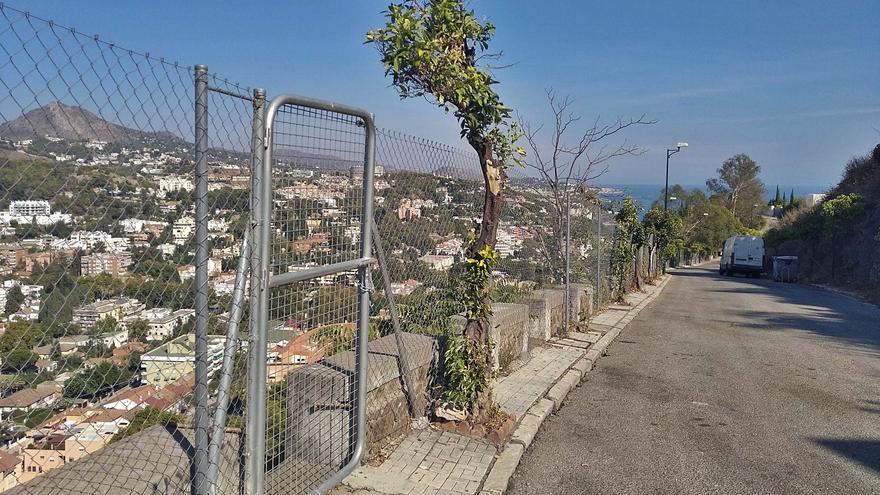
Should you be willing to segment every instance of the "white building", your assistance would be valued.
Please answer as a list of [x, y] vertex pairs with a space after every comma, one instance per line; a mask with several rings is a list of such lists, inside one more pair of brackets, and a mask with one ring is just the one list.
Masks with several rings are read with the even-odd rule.
[[825, 198], [827, 194], [819, 193], [811, 193], [813, 194], [808, 194], [803, 197], [805, 206], [812, 207], [822, 202]]
[[107, 348], [118, 348], [128, 343], [129, 336], [129, 332], [124, 326], [120, 326], [116, 331], [104, 333], [96, 336], [93, 338], [93, 342], [102, 344]]
[[86, 250], [91, 251], [99, 244], [108, 245], [113, 243], [111, 234], [101, 231], [73, 231], [68, 239], [59, 239], [53, 240], [50, 244], [51, 249], [56, 250], [72, 249], [75, 250]]
[[165, 196], [172, 192], [183, 191], [190, 192], [194, 190], [194, 184], [191, 179], [179, 176], [169, 176], [160, 178], [158, 183], [160, 192]]
[[[141, 378], [144, 383], [161, 387], [172, 383], [194, 371], [195, 367], [195, 334], [185, 334], [173, 340], [146, 353], [141, 356]], [[217, 336], [211, 336], [208, 340], [208, 377], [213, 376], [219, 369], [222, 363], [225, 337]]]
[[133, 218], [127, 218], [119, 221], [119, 225], [122, 227], [123, 231], [127, 234], [139, 233], [143, 231], [145, 221], [141, 219]]
[[20, 224], [34, 224], [44, 226], [60, 223], [70, 224], [72, 220], [71, 214], [55, 213], [51, 213], [51, 207], [48, 201], [42, 200], [24, 200], [22, 201], [12, 201], [7, 212], [0, 213], [0, 222], [7, 225], [13, 222]]
[[448, 270], [453, 266], [454, 260], [454, 256], [428, 254], [419, 258], [419, 261], [426, 263], [434, 270], [444, 271]]
[[21, 201], [12, 201], [9, 206], [9, 214], [15, 216], [25, 216], [29, 217], [36, 216], [50, 215], [51, 209], [49, 202], [44, 200], [25, 200]]
[[195, 227], [195, 221], [193, 217], [187, 217], [189, 216], [181, 218], [174, 223], [172, 229], [172, 234], [175, 244], [180, 245], [184, 244], [192, 237]]
[[195, 311], [192, 309], [181, 309], [162, 317], [148, 320], [149, 327], [146, 339], [152, 341], [159, 341], [164, 340], [171, 336], [178, 325], [182, 325], [187, 323], [194, 317]]

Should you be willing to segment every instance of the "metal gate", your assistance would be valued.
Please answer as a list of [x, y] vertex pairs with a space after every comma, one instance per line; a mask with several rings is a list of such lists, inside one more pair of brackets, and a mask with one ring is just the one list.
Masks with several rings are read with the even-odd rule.
[[366, 366], [370, 303], [371, 228], [375, 145], [375, 129], [372, 114], [359, 109], [297, 96], [284, 95], [272, 99], [265, 114], [263, 156], [255, 159], [254, 176], [252, 240], [251, 309], [255, 330], [251, 340], [247, 436], [248, 492], [252, 494], [324, 493], [357, 467], [365, 445]]

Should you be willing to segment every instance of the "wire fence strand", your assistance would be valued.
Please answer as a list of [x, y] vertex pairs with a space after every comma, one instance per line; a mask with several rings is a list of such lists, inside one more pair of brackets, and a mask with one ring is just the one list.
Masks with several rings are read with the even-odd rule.
[[[269, 278], [360, 258], [365, 229], [375, 228], [384, 266], [371, 265], [364, 279], [352, 268], [270, 288], [267, 314], [250, 314], [252, 306], [233, 294], [258, 294], [253, 271], [237, 274], [245, 232], [252, 230], [258, 194], [251, 165], [263, 155], [251, 89], [212, 73], [207, 80], [207, 237], [196, 238], [194, 67], [152, 57], [0, 3], [0, 307], [0, 436], [1, 493], [17, 494], [158, 493], [239, 493], [246, 478], [265, 477], [266, 493], [311, 493], [351, 459], [357, 437], [356, 408], [366, 407], [366, 462], [379, 462], [414, 427], [421, 427], [443, 401], [444, 351], [447, 339], [463, 329], [462, 280], [466, 251], [480, 228], [484, 185], [476, 153], [388, 129], [377, 130], [373, 215], [365, 218], [365, 121], [342, 113], [295, 105], [282, 106], [272, 127], [271, 208]], [[590, 314], [620, 297], [613, 264], [618, 239], [612, 208], [591, 190], [571, 197], [564, 240], [542, 183], [511, 170], [496, 248], [501, 258], [492, 276], [494, 363], [499, 374], [513, 372], [545, 339], [588, 329]], [[206, 249], [207, 299], [205, 345], [207, 413], [224, 427], [217, 457], [208, 458], [218, 479], [192, 479], [193, 451], [209, 447], [195, 435], [196, 337], [196, 253]], [[578, 301], [568, 328], [562, 328], [562, 306], [553, 301], [552, 329], [534, 329], [537, 294], [556, 302], [563, 291]], [[366, 376], [356, 370], [359, 294], [370, 292]], [[244, 431], [264, 418], [265, 464], [249, 473]], [[641, 248], [633, 267], [646, 281], [662, 270], [653, 251]], [[253, 348], [260, 320], [266, 322], [265, 349]], [[357, 404], [353, 393], [359, 384], [367, 385], [367, 404]], [[265, 363], [266, 382], [254, 384], [256, 363]], [[231, 317], [237, 322], [234, 342], [226, 342]], [[523, 320], [502, 320], [502, 315], [522, 310]], [[265, 400], [250, 397], [250, 390], [265, 390]], [[565, 247], [571, 260], [566, 278]]]

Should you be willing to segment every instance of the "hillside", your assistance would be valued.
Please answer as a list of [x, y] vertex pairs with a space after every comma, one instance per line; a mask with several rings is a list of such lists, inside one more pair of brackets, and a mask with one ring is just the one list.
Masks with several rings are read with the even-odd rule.
[[168, 146], [175, 146], [185, 142], [170, 132], [145, 132], [129, 128], [110, 122], [83, 108], [55, 101], [25, 113], [13, 120], [0, 124], [0, 137], [10, 140], [30, 139], [48, 136], [61, 138], [69, 142], [94, 140], [123, 145], [146, 143], [164, 144]]
[[795, 255], [800, 257], [800, 277], [802, 281], [832, 285], [861, 292], [874, 301], [880, 301], [880, 144], [870, 154], [851, 160], [840, 183], [831, 190], [823, 203], [809, 210], [804, 209], [792, 212], [783, 217], [778, 227], [767, 232], [765, 238], [768, 255]]

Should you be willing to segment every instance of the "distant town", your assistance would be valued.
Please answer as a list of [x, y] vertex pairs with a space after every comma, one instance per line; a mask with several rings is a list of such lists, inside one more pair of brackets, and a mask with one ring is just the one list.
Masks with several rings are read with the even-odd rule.
[[[5, 453], [0, 451], [1, 491], [87, 455], [136, 430], [156, 414], [182, 418], [191, 412], [190, 397], [194, 383], [194, 346], [192, 294], [195, 220], [192, 205], [191, 147], [181, 140], [138, 137], [123, 144], [102, 139], [75, 140], [48, 135], [0, 141], [0, 149], [9, 161], [0, 178], [8, 200], [0, 206], [0, 310], [0, 350], [4, 356], [0, 416]], [[376, 166], [377, 220], [388, 251], [392, 277], [391, 292], [399, 298], [407, 324], [419, 325], [433, 298], [440, 298], [476, 222], [481, 182], [461, 178], [451, 171], [391, 169]], [[276, 203], [303, 213], [302, 217], [276, 218], [277, 235], [287, 238], [289, 250], [272, 258], [281, 271], [301, 270], [321, 258], [344, 257], [356, 251], [361, 231], [359, 208], [363, 169], [357, 166], [323, 170], [301, 165], [293, 158], [278, 163], [275, 189]], [[210, 307], [209, 374], [215, 379], [222, 359], [225, 331], [247, 213], [250, 178], [245, 154], [211, 150], [209, 200], [210, 257], [208, 264]], [[354, 304], [341, 304], [337, 314], [317, 314], [323, 300], [355, 301], [356, 289], [354, 274], [323, 277], [286, 295], [294, 302], [274, 311], [266, 357], [270, 383], [282, 380], [292, 368], [310, 364], [348, 345], [352, 334], [341, 330], [354, 320]], [[514, 289], [542, 277], [537, 253], [541, 236], [551, 230], [536, 231], [534, 219], [547, 213], [546, 196], [539, 186], [525, 181], [512, 188], [496, 248], [502, 258], [498, 279]], [[573, 216], [587, 221], [594, 215], [578, 201]], [[530, 252], [528, 264], [512, 258], [522, 252]], [[586, 240], [580, 253], [593, 249]]]

